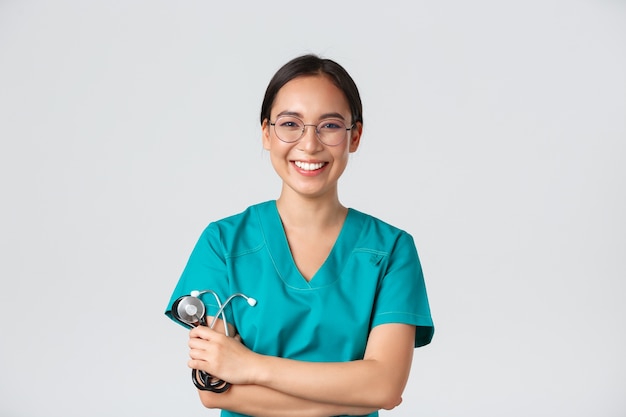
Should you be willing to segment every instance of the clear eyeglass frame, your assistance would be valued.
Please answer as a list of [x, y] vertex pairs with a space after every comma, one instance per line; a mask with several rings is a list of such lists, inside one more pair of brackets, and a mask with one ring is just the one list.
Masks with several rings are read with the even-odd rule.
[[273, 123], [270, 119], [269, 125], [274, 127], [277, 138], [283, 142], [288, 143], [295, 143], [304, 137], [307, 125], [314, 127], [317, 139], [323, 144], [327, 146], [337, 146], [343, 143], [354, 126], [354, 124], [347, 127], [343, 120], [336, 118], [331, 118], [325, 119], [316, 124], [305, 124], [303, 120], [295, 116], [279, 116]]

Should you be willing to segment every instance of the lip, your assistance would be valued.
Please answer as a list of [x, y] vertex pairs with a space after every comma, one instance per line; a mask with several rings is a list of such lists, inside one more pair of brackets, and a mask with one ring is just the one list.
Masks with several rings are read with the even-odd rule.
[[[291, 160], [290, 163], [293, 168], [300, 174], [304, 176], [315, 176], [320, 174], [324, 172], [329, 163], [327, 161], [311, 160]], [[300, 167], [295, 163], [310, 164], [323, 164], [320, 168], [312, 170], [304, 169]]]

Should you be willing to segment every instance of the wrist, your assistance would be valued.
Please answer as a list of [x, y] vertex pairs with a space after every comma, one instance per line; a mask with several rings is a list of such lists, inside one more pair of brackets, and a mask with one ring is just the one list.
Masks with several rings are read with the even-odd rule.
[[271, 381], [272, 367], [271, 363], [272, 361], [272, 357], [260, 354], [255, 353], [254, 366], [252, 367], [251, 378], [251, 384], [263, 386], [268, 386]]

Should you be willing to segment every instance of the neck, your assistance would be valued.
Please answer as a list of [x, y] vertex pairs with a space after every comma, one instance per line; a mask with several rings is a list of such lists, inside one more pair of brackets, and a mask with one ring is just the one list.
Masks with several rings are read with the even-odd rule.
[[283, 192], [277, 201], [277, 207], [282, 220], [285, 225], [291, 228], [308, 229], [317, 229], [331, 227], [342, 224], [347, 213], [347, 208], [342, 205], [339, 200], [337, 195], [322, 198], [318, 197], [314, 198], [308, 198]]

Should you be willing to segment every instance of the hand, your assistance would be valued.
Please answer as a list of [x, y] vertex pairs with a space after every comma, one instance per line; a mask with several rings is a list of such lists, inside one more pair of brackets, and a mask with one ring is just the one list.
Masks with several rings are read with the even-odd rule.
[[188, 367], [204, 371], [215, 377], [219, 378], [232, 384], [248, 384], [253, 383], [251, 368], [253, 364], [255, 353], [251, 351], [242, 344], [239, 335], [232, 338], [225, 335], [206, 326], [198, 326], [190, 331], [188, 344], [190, 348]]

